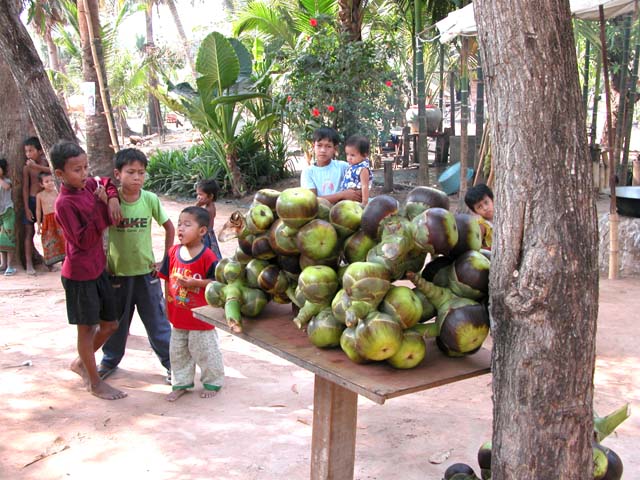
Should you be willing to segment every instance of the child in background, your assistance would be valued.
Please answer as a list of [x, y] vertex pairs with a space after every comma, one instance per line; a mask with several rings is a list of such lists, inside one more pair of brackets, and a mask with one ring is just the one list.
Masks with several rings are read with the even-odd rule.
[[15, 249], [15, 214], [13, 206], [12, 193], [12, 184], [7, 175], [8, 162], [3, 157], [0, 161], [0, 272], [4, 272], [5, 277], [15, 275], [16, 269], [12, 266]]
[[117, 328], [118, 313], [115, 307], [115, 296], [106, 269], [106, 257], [104, 252], [102, 236], [103, 232], [112, 222], [120, 220], [120, 209], [117, 190], [108, 178], [100, 181], [88, 176], [88, 163], [86, 154], [82, 148], [68, 140], [54, 144], [50, 154], [56, 176], [62, 181], [61, 191], [55, 203], [55, 217], [65, 234], [66, 253], [61, 272], [61, 279], [65, 292], [68, 322], [77, 326], [77, 348], [79, 356], [71, 363], [71, 370], [81, 376], [88, 391], [101, 399], [114, 400], [126, 397], [125, 393], [109, 385], [99, 377], [95, 360], [95, 352]]
[[39, 140], [37, 137], [30, 137], [24, 141], [24, 151], [27, 159], [23, 171], [22, 192], [25, 211], [23, 222], [25, 230], [24, 248], [26, 263], [26, 271], [28, 275], [36, 275], [33, 265], [33, 259], [34, 253], [38, 255], [33, 243], [35, 231], [34, 226], [36, 219], [36, 195], [40, 192], [41, 188], [38, 176], [40, 172], [51, 172]]
[[465, 198], [465, 203], [469, 209], [480, 217], [479, 219], [482, 232], [483, 241], [482, 248], [491, 250], [493, 229], [492, 225], [494, 213], [493, 192], [486, 184], [479, 184], [468, 189]]
[[345, 152], [349, 166], [345, 172], [341, 187], [342, 190], [353, 189], [361, 191], [361, 203], [365, 207], [369, 199], [369, 193], [373, 180], [368, 156], [370, 152], [370, 145], [369, 141], [366, 137], [354, 135], [349, 137], [345, 143]]
[[312, 190], [317, 195], [325, 198], [332, 203], [336, 203], [341, 200], [348, 200], [361, 201], [361, 191], [353, 189], [342, 190], [342, 182], [348, 163], [334, 159], [340, 140], [338, 133], [330, 127], [321, 127], [314, 131], [313, 136], [315, 163], [302, 171], [300, 183], [302, 187]]
[[119, 309], [119, 323], [117, 331], [103, 345], [103, 357], [98, 369], [101, 378], [106, 379], [118, 366], [125, 354], [127, 340], [134, 311], [136, 309], [145, 329], [151, 346], [167, 373], [166, 381], [170, 383], [170, 371], [169, 344], [171, 328], [166, 315], [165, 304], [160, 281], [157, 277], [157, 270], [152, 244], [152, 224], [154, 220], [164, 228], [164, 257], [173, 244], [175, 233], [173, 224], [162, 207], [156, 194], [143, 189], [146, 174], [147, 158], [143, 152], [134, 148], [121, 149], [114, 157], [114, 175], [120, 183], [119, 196], [122, 213], [122, 220], [109, 228], [108, 266]]
[[52, 174], [49, 172], [41, 172], [39, 175], [40, 184], [43, 190], [36, 195], [36, 208], [37, 234], [41, 236], [41, 242], [43, 250], [44, 262], [49, 271], [53, 271], [53, 265], [64, 260], [65, 252], [64, 236], [60, 227], [55, 219], [54, 207], [58, 194]]
[[205, 208], [209, 212], [210, 220], [207, 235], [204, 236], [203, 242], [206, 247], [211, 249], [218, 259], [222, 258], [217, 239], [214, 230], [214, 223], [216, 215], [216, 208], [215, 203], [217, 199], [219, 191], [219, 186], [215, 179], [211, 178], [212, 179], [202, 180], [196, 184], [197, 206]]
[[190, 206], [181, 211], [177, 230], [180, 243], [172, 247], [169, 253], [165, 258], [159, 273], [166, 281], [167, 308], [170, 322], [173, 326], [170, 345], [172, 376], [172, 391], [167, 397], [167, 401], [174, 402], [194, 386], [195, 368], [196, 364], [201, 368], [201, 379], [204, 389], [200, 396], [204, 398], [214, 397], [222, 387], [224, 379], [224, 367], [220, 350], [218, 346], [218, 337], [214, 326], [195, 318], [190, 309], [206, 305], [205, 288], [214, 278], [216, 264], [218, 259], [212, 251], [204, 246], [203, 239], [207, 234], [210, 220], [210, 216], [206, 209], [196, 206]]

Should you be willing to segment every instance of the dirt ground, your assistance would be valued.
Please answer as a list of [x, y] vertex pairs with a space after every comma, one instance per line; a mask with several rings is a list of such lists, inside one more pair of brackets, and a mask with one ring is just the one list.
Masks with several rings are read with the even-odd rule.
[[[1, 479], [190, 479], [303, 479], [309, 476], [313, 398], [313, 374], [224, 332], [219, 332], [228, 377], [224, 389], [215, 399], [202, 399], [194, 392], [171, 404], [163, 399], [171, 388], [163, 383], [163, 370], [150, 348], [140, 321], [134, 319], [126, 357], [109, 382], [130, 394], [126, 399], [112, 402], [100, 400], [84, 392], [79, 378], [67, 368], [75, 354], [75, 331], [67, 322], [59, 272], [41, 272], [33, 279], [21, 271], [11, 279], [0, 277], [0, 317], [5, 325], [0, 343], [0, 474]], [[439, 480], [449, 463], [468, 462], [476, 469], [476, 449], [491, 436], [491, 377], [487, 375], [394, 399], [381, 406], [359, 396], [355, 478], [383, 480], [401, 477], [408, 480]], [[602, 415], [628, 402], [635, 408], [640, 404], [640, 357], [636, 343], [640, 337], [640, 278], [630, 278], [613, 281], [601, 279], [598, 323], [595, 408]], [[604, 443], [619, 454], [625, 464], [625, 479], [640, 478], [640, 417], [635, 413]], [[218, 202], [218, 228], [234, 209], [249, 205], [246, 200]], [[161, 199], [174, 222], [186, 202]], [[154, 245], [159, 253], [163, 240], [160, 228], [154, 232]], [[220, 244], [225, 255], [233, 254], [235, 241]]]

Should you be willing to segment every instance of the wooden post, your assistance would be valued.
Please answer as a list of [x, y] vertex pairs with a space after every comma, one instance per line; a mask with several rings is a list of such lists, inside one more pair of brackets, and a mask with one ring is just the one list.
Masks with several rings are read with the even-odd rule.
[[609, 266], [608, 279], [617, 279], [619, 275], [619, 248], [618, 250], [619, 242], [619, 217], [617, 212], [609, 213], [610, 242], [609, 261]]
[[393, 182], [393, 160], [383, 159], [384, 171], [384, 186], [383, 191], [387, 193], [392, 192], [394, 187]]
[[310, 480], [353, 480], [354, 471], [357, 416], [357, 394], [315, 374], [311, 465]]
[[403, 159], [402, 164], [403, 168], [408, 168], [409, 164], [410, 146], [410, 127], [406, 125], [403, 129], [402, 137], [403, 147]]
[[458, 211], [464, 211], [465, 206], [464, 199], [467, 189], [468, 143], [468, 119], [469, 115], [468, 108], [468, 70], [467, 65], [468, 59], [469, 41], [467, 37], [462, 37], [461, 57], [460, 61], [461, 91], [461, 123], [460, 146], [460, 181], [458, 203]]
[[605, 24], [604, 9], [603, 4], [599, 5], [600, 29], [600, 35], [605, 93], [608, 129], [608, 159], [609, 171], [610, 205], [609, 222], [610, 235], [609, 279], [618, 279], [618, 234], [617, 230], [618, 224], [618, 218], [616, 208], [615, 156], [615, 148], [614, 131], [612, 123], [610, 94], [609, 73], [607, 55], [607, 47], [605, 33]]

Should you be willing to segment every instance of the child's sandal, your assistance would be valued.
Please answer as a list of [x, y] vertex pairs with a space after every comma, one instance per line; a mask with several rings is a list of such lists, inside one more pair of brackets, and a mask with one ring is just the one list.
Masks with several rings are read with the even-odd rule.
[[9, 267], [5, 270], [4, 275], [5, 276], [11, 276], [15, 275], [16, 271], [17, 271], [16, 269], [12, 267]]

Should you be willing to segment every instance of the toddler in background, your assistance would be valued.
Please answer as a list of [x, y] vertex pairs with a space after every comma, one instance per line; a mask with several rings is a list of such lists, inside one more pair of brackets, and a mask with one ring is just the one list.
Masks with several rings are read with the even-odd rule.
[[8, 162], [3, 157], [0, 161], [0, 260], [0, 272], [4, 272], [5, 277], [15, 275], [16, 270], [12, 265], [13, 257], [15, 249], [15, 214], [12, 196], [12, 186], [11, 181], [7, 175]]
[[373, 179], [368, 156], [370, 152], [370, 141], [364, 136], [353, 135], [348, 138], [345, 143], [345, 150], [347, 161], [349, 165], [346, 170], [341, 185], [341, 190], [353, 189], [360, 190], [362, 195], [361, 202], [365, 207], [369, 199], [369, 193]]
[[492, 225], [494, 213], [493, 192], [486, 184], [478, 184], [468, 189], [465, 198], [465, 203], [469, 209], [479, 217], [483, 240], [482, 249], [491, 250], [492, 244], [493, 225]]
[[165, 287], [168, 317], [173, 327], [170, 340], [170, 354], [172, 374], [172, 391], [167, 397], [167, 401], [173, 402], [194, 386], [195, 370], [197, 364], [201, 370], [201, 379], [204, 390], [200, 393], [202, 398], [214, 397], [222, 387], [224, 379], [224, 367], [218, 343], [218, 337], [214, 326], [195, 318], [191, 310], [196, 307], [207, 305], [205, 294], [206, 286], [214, 279], [216, 263], [218, 259], [212, 251], [202, 243], [209, 229], [210, 215], [205, 208], [191, 205], [182, 210], [179, 217], [177, 231], [179, 243], [173, 246], [165, 257], [159, 273], [160, 277], [166, 280]]
[[211, 249], [219, 261], [222, 257], [214, 230], [214, 223], [216, 215], [216, 209], [215, 202], [217, 199], [219, 191], [219, 186], [215, 179], [211, 178], [212, 179], [201, 180], [196, 184], [197, 206], [204, 208], [209, 213], [209, 224], [207, 233], [204, 237], [203, 240], [205, 247]]
[[43, 189], [36, 196], [36, 210], [37, 234], [41, 236], [41, 240], [43, 251], [44, 262], [49, 271], [53, 271], [53, 265], [64, 260], [65, 255], [64, 238], [62, 231], [55, 218], [54, 206], [58, 195], [53, 176], [50, 172], [41, 172], [39, 175], [40, 184]]
[[37, 275], [33, 265], [34, 257], [41, 258], [34, 246], [34, 242], [36, 215], [36, 195], [40, 192], [41, 188], [38, 175], [42, 172], [50, 172], [50, 168], [39, 140], [37, 137], [29, 137], [23, 142], [26, 161], [23, 170], [22, 186], [23, 204], [25, 211], [23, 220], [24, 228], [24, 249], [26, 265], [26, 273], [29, 275]]

